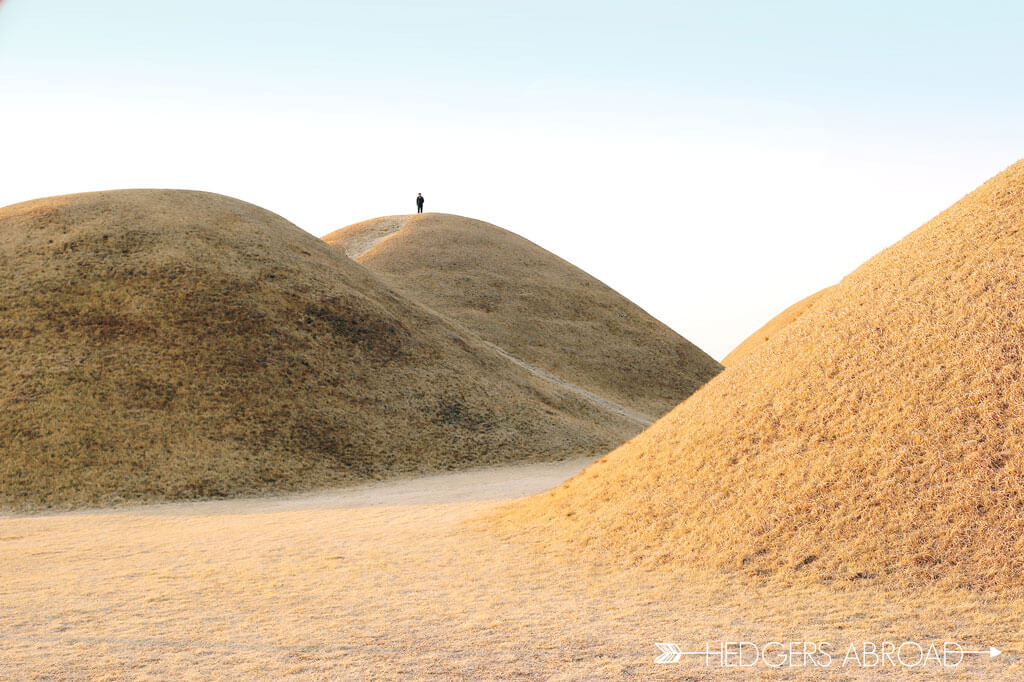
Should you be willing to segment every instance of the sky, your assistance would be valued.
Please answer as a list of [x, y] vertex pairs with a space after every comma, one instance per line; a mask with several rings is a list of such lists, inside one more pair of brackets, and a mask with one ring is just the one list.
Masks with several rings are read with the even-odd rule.
[[269, 208], [317, 236], [371, 217], [412, 212], [417, 191], [426, 196], [426, 210], [469, 215], [517, 232], [603, 280], [718, 359], [790, 303], [828, 286], [1024, 155], [1024, 5], [1004, 2], [729, 2], [625, 2], [361, 0], [179, 0], [173, 3], [136, 0], [0, 0], [0, 206], [56, 194], [130, 187], [169, 187], [219, 192]]

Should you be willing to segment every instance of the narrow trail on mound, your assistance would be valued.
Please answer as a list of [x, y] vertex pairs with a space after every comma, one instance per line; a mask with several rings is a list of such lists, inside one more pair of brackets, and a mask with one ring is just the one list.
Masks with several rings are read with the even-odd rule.
[[594, 403], [608, 411], [619, 415], [644, 427], [650, 426], [654, 420], [645, 415], [602, 397], [577, 385], [562, 379], [555, 375], [550, 373], [543, 369], [519, 359], [498, 346], [488, 341], [482, 341], [500, 355], [538, 377], [546, 380], [573, 392], [589, 401]]
[[369, 234], [365, 235], [363, 239], [350, 245], [345, 251], [349, 258], [356, 261], [360, 258], [374, 249], [377, 245], [401, 231], [414, 216], [409, 215], [395, 216], [387, 220], [381, 221], [380, 227]]

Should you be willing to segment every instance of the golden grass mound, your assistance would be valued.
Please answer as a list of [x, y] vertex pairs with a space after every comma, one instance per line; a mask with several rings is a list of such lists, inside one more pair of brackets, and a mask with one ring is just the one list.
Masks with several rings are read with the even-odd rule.
[[649, 421], [665, 413], [718, 373], [722, 367], [707, 354], [600, 281], [522, 237], [488, 223], [454, 215], [431, 213], [380, 218], [345, 227], [324, 238], [410, 296], [451, 319], [459, 322], [509, 354], [577, 386], [644, 414]]
[[636, 424], [523, 369], [466, 332], [389, 289], [368, 271], [277, 215], [240, 201], [208, 193], [161, 190], [125, 190], [41, 199], [0, 209], [0, 344], [0, 505], [7, 507], [72, 506], [131, 500], [224, 496], [268, 490], [298, 489], [352, 480], [523, 459], [556, 458], [612, 447], [636, 431]]
[[783, 328], [795, 320], [804, 313], [832, 288], [829, 287], [807, 297], [788, 307], [769, 321], [737, 346], [722, 360], [722, 364], [727, 367], [737, 364], [758, 347], [769, 340]]
[[842, 582], [876, 578], [911, 583], [937, 580], [972, 588], [1020, 590], [1024, 585], [1024, 306], [1024, 163], [1019, 161], [913, 233], [867, 262], [820, 298], [817, 303], [642, 434], [562, 486], [510, 509], [504, 522], [536, 537], [538, 525], [551, 534], [552, 544], [631, 563], [735, 569], [757, 575]]

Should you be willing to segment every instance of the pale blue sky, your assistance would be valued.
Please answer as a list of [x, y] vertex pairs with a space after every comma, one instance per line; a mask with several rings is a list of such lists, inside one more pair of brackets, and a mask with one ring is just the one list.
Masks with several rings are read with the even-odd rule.
[[0, 122], [4, 123], [0, 205], [51, 194], [128, 186], [172, 186], [220, 191], [273, 209], [316, 235], [376, 215], [406, 212], [416, 191], [426, 194], [429, 208], [479, 217], [517, 231], [602, 278], [719, 358], [788, 303], [832, 282], [1024, 154], [1024, 7], [1010, 3], [874, 2], [583, 2], [244, 1], [8, 0], [0, 6]]

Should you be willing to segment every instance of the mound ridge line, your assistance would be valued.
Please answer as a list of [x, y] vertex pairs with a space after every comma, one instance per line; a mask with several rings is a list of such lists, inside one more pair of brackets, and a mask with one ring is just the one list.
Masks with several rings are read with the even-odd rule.
[[754, 350], [764, 343], [786, 326], [803, 314], [821, 298], [832, 287], [828, 287], [809, 296], [788, 307], [766, 323], [737, 346], [722, 360], [722, 364], [727, 367], [738, 363]]

